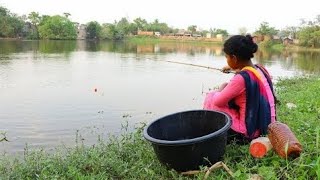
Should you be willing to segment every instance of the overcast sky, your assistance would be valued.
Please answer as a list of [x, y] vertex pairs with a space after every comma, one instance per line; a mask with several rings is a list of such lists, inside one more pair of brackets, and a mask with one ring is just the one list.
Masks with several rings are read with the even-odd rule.
[[127, 17], [131, 21], [138, 17], [143, 18], [150, 22], [157, 18], [161, 22], [167, 23], [170, 27], [181, 28], [186, 28], [190, 25], [196, 25], [201, 29], [219, 28], [226, 29], [229, 33], [234, 34], [238, 33], [240, 27], [246, 27], [251, 32], [257, 29], [260, 23], [264, 21], [268, 22], [272, 26], [281, 29], [287, 26], [299, 25], [301, 18], [312, 20], [320, 13], [320, 0], [250, 0], [183, 0], [124, 0], [0, 0], [0, 6], [4, 6], [12, 12], [19, 15], [28, 14], [33, 11], [38, 12], [42, 15], [63, 15], [64, 11], [71, 14], [70, 19], [80, 23], [86, 23], [94, 20], [100, 23], [111, 23], [115, 20], [119, 20], [123, 17]]

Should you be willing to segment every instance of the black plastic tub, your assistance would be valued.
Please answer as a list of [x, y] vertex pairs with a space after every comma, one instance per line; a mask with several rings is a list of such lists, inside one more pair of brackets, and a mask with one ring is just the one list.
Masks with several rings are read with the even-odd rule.
[[152, 143], [155, 152], [160, 162], [170, 168], [172, 168], [179, 172], [199, 169], [199, 166], [204, 166], [212, 164], [222, 160], [225, 150], [227, 139], [227, 132], [231, 125], [231, 120], [229, 116], [223, 112], [203, 110], [192, 110], [190, 111], [178, 112], [158, 119], [149, 124], [144, 130], [144, 137]]

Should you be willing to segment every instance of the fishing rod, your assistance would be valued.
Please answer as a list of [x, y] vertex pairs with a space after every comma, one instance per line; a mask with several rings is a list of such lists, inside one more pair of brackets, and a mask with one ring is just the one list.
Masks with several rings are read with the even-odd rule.
[[174, 61], [164, 60], [160, 60], [162, 61], [172, 63], [180, 64], [184, 65], [188, 65], [198, 67], [204, 68], [208, 69], [217, 70], [224, 73], [234, 73], [235, 75], [235, 72], [231, 71], [227, 71], [225, 72], [221, 69], [220, 68], [216, 68], [208, 66], [198, 65], [196, 64], [186, 63]]

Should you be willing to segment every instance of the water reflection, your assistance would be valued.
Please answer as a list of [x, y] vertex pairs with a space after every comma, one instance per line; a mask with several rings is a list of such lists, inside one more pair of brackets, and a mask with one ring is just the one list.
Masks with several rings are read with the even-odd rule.
[[[0, 131], [5, 131], [11, 141], [3, 145], [9, 147], [2, 147], [0, 142], [0, 152], [2, 149], [23, 151], [25, 143], [29, 143], [33, 146], [44, 146], [51, 147], [58, 144], [62, 141], [67, 144], [73, 145], [75, 130], [86, 131], [86, 127], [97, 127], [101, 128], [97, 133], [113, 133], [119, 131], [121, 123], [126, 119], [130, 123], [152, 120], [169, 113], [190, 109], [201, 108], [205, 92], [230, 79], [233, 75], [196, 67], [167, 63], [160, 60], [180, 61], [219, 68], [224, 66], [226, 62], [221, 46], [204, 44], [172, 43], [174, 42], [135, 44], [126, 42], [90, 41], [0, 41], [0, 98], [3, 105], [0, 109]], [[319, 72], [319, 53], [313, 52], [274, 52], [266, 50], [260, 50], [255, 57], [255, 61], [266, 65], [272, 75], [285, 76], [291, 75], [295, 72]], [[95, 137], [89, 135], [85, 137], [87, 143], [92, 143]], [[126, 114], [130, 114], [130, 118], [124, 119]], [[97, 92], [92, 90], [98, 88]]]
[[40, 53], [49, 54], [58, 54], [62, 53], [64, 54], [68, 54], [74, 51], [75, 51], [77, 43], [76, 41], [60, 41], [54, 40], [56, 41], [39, 41], [38, 45], [39, 47], [39, 51]]
[[[71, 53], [77, 51], [83, 51], [96, 52], [100, 51], [107, 52], [112, 52], [124, 54], [130, 53], [137, 54], [157, 54], [161, 55], [170, 54], [184, 54], [187, 56], [196, 57], [197, 55], [218, 56], [224, 56], [221, 45], [182, 43], [171, 42], [155, 43], [143, 43], [137, 44], [126, 42], [95, 41], [24, 41], [4, 40], [0, 40], [0, 60], [8, 60], [11, 54], [14, 54], [24, 52], [34, 52], [34, 59], [51, 54], [57, 54], [67, 60]], [[306, 52], [282, 51], [282, 52], [265, 49], [260, 49], [255, 55], [255, 60], [259, 63], [267, 66], [271, 66], [275, 63], [281, 64], [283, 69], [291, 69], [305, 73], [320, 73], [320, 52]]]
[[45, 41], [47, 40], [39, 41], [24, 41], [4, 40], [0, 40], [0, 54], [3, 55], [8, 55], [14, 53], [26, 52], [30, 51], [44, 53], [44, 54], [63, 53], [69, 53], [75, 51], [77, 43], [76, 41]]
[[38, 41], [25, 41], [7, 40], [0, 40], [0, 57], [4, 58], [6, 56], [4, 55], [9, 55], [13, 53], [17, 53], [36, 50], [38, 49]]
[[298, 66], [296, 67], [300, 67], [298, 68], [307, 72], [311, 72], [318, 73], [320, 72], [320, 53], [318, 52], [301, 52], [299, 53], [295, 53], [296, 58], [292, 58], [291, 60], [293, 65], [294, 64]]
[[173, 42], [161, 43], [149, 43], [137, 44], [126, 42], [113, 42], [113, 43], [106, 41], [77, 41], [77, 50], [82, 51], [104, 51], [109, 52], [126, 53], [149, 54], [155, 54], [153, 53], [160, 54], [181, 53], [185, 53], [191, 56], [198, 54], [218, 55], [218, 56], [222, 54], [222, 50], [221, 46], [217, 45], [196, 45], [188, 43], [177, 43]]
[[280, 63], [284, 69], [294, 69], [303, 73], [312, 73], [319, 74], [320, 72], [320, 52], [306, 51], [293, 51], [285, 50], [281, 52], [277, 51], [274, 51], [266, 49], [259, 49], [259, 51], [255, 54], [255, 58], [257, 62], [265, 65], [272, 65], [273, 63], [280, 62]]

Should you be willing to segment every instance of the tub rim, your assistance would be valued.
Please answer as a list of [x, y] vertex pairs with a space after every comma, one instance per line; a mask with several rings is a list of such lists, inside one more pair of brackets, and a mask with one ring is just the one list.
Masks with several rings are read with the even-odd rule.
[[[145, 127], [143, 131], [143, 135], [145, 138], [146, 139], [152, 143], [157, 145], [176, 146], [194, 144], [199, 143], [219, 135], [225, 132], [230, 129], [232, 120], [230, 116], [230, 115], [221, 111], [214, 110], [210, 110], [196, 109], [197, 110], [192, 110], [182, 111], [163, 116], [151, 122]], [[166, 140], [157, 139], [150, 136], [147, 131], [148, 131], [149, 127], [156, 122], [166, 117], [171, 116], [178, 114], [191, 112], [195, 112], [193, 111], [202, 111], [219, 113], [225, 115], [227, 123], [226, 121], [226, 123], [223, 127], [216, 131], [203, 136], [190, 139], [180, 140], [176, 140], [172, 141]]]

